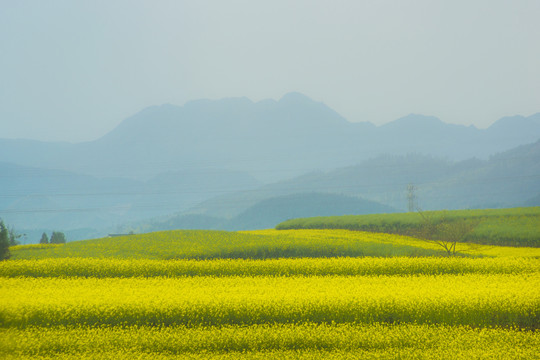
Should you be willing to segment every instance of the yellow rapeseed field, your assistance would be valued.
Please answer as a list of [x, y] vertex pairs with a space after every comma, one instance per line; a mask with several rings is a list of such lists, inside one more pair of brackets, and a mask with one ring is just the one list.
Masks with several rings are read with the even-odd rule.
[[392, 325], [375, 324], [365, 325], [339, 324], [326, 325], [306, 324], [265, 324], [249, 326], [195, 327], [149, 327], [145, 326], [113, 327], [32, 327], [21, 330], [16, 328], [0, 329], [0, 358], [5, 359], [210, 359], [413, 359], [446, 359], [450, 360], [491, 359], [538, 359], [538, 349], [540, 345], [540, 335], [529, 331], [514, 331], [500, 328], [490, 329], [483, 328], [477, 329], [464, 326], [441, 326], [408, 324]]
[[535, 329], [540, 321], [540, 277], [538, 273], [513, 275], [492, 275], [382, 276], [240, 277], [120, 278], [6, 278], [0, 281], [2, 292], [10, 295], [0, 300], [0, 317], [2, 326], [13, 327], [86, 324], [91, 325], [182, 325], [186, 326], [215, 325], [246, 325], [270, 323], [412, 323], [480, 326], [485, 327], [499, 326]]
[[99, 258], [56, 258], [0, 262], [0, 277], [92, 277], [96, 278], [115, 277], [159, 277], [204, 276], [224, 277], [229, 276], [320, 276], [335, 275], [348, 276], [371, 275], [403, 275], [472, 274], [514, 274], [540, 272], [540, 263], [539, 259], [518, 257], [488, 258], [432, 257], [417, 258], [407, 257], [338, 257], [336, 258], [289, 258], [260, 260], [256, 259], [172, 260]]
[[[170, 359], [174, 358], [205, 359], [392, 359], [399, 358], [434, 359], [536, 359], [540, 345], [540, 258], [528, 248], [521, 248], [511, 256], [513, 248], [478, 247], [474, 257], [443, 257], [427, 243], [407, 237], [346, 231], [319, 230], [281, 231], [266, 230], [240, 233], [214, 232], [164, 232], [117, 239], [102, 239], [50, 247], [25, 247], [12, 251], [19, 259], [0, 262], [0, 359]], [[352, 257], [350, 253], [379, 255], [375, 257]], [[317, 257], [291, 256], [314, 253]]]

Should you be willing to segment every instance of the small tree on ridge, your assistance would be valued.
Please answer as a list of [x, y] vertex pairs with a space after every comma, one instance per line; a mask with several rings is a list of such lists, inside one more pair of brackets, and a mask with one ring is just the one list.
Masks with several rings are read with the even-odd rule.
[[42, 244], [49, 244], [49, 239], [46, 233], [44, 232], [42, 235], [39, 243]]
[[3, 220], [0, 219], [0, 260], [4, 260], [9, 258], [11, 256], [9, 248], [10, 244], [9, 232], [3, 221]]
[[62, 244], [66, 243], [66, 239], [64, 233], [62, 232], [53, 231], [52, 235], [50, 239], [50, 243], [53, 244]]

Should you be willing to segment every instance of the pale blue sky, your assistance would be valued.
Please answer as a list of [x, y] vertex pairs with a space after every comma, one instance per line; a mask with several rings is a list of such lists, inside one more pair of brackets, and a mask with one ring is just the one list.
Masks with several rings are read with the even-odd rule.
[[500, 117], [518, 114], [527, 116], [540, 111], [540, 0], [417, 0], [349, 0], [272, 0], [266, 1], [244, 0], [143, 1], [129, 0], [84, 1], [68, 0], [0, 0], [0, 138], [26, 138], [48, 140], [82, 141], [95, 139], [109, 131], [125, 118], [150, 105], [169, 103], [180, 105], [193, 99], [245, 96], [255, 101], [268, 98], [278, 99], [287, 92], [298, 91], [333, 108], [350, 121], [367, 121], [382, 124], [411, 113], [434, 115], [446, 122], [487, 127]]

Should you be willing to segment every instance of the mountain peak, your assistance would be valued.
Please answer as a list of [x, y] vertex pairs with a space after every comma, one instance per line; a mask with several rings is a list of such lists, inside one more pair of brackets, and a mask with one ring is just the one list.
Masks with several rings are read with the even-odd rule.
[[309, 102], [313, 102], [313, 100], [307, 96], [301, 93], [297, 92], [290, 92], [286, 94], [278, 101], [281, 102], [292, 103]]
[[382, 125], [382, 127], [387, 128], [391, 128], [414, 127], [423, 128], [428, 127], [441, 126], [445, 125], [440, 119], [434, 116], [428, 116], [420, 114], [410, 114], [393, 121], [386, 124]]
[[489, 127], [487, 128], [487, 132], [491, 133], [500, 138], [510, 137], [521, 141], [511, 144], [515, 146], [526, 141], [522, 141], [524, 133], [528, 135], [527, 143], [540, 139], [540, 114], [537, 113], [528, 117], [520, 116], [512, 116], [504, 117], [498, 120]]

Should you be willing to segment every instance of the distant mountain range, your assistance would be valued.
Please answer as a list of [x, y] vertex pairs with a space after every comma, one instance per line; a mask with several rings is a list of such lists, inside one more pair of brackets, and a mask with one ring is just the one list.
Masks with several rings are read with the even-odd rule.
[[233, 98], [214, 101], [204, 100], [190, 102], [183, 106], [163, 105], [148, 108], [122, 122], [117, 128], [96, 141], [75, 144], [42, 142], [25, 140], [0, 140], [0, 161], [27, 166], [63, 170], [100, 177], [126, 177], [146, 180], [164, 172], [196, 172], [219, 169], [247, 172], [263, 182], [272, 182], [296, 176], [315, 169], [326, 170], [355, 164], [382, 154], [401, 155], [411, 153], [427, 154], [452, 160], [462, 160], [474, 157], [485, 159], [491, 155], [520, 145], [537, 141], [540, 137], [540, 113], [527, 117], [518, 116], [500, 119], [487, 129], [447, 124], [432, 116], [410, 115], [381, 126], [375, 126], [369, 122], [351, 123], [322, 103], [314, 101], [299, 93], [289, 93], [278, 101], [266, 100], [255, 103], [245, 98]]
[[[432, 116], [409, 115], [382, 126], [376, 126], [368, 122], [351, 123], [322, 103], [313, 101], [302, 94], [290, 93], [278, 101], [266, 100], [255, 103], [245, 98], [194, 101], [183, 106], [163, 105], [148, 108], [125, 120], [107, 135], [94, 141], [76, 144], [0, 139], [0, 217], [20, 229], [77, 229], [76, 238], [104, 232], [130, 222], [151, 218], [154, 224], [175, 221], [183, 227], [222, 227], [231, 229], [270, 226], [275, 220], [284, 216], [309, 216], [315, 202], [328, 195], [326, 208], [338, 213], [346, 211], [349, 203], [359, 210], [368, 202], [372, 212], [404, 210], [403, 192], [408, 183], [416, 184], [419, 205], [428, 208], [453, 208], [518, 205], [526, 202], [533, 203], [539, 194], [538, 143], [540, 136], [540, 114], [502, 118], [486, 129], [447, 124]], [[280, 216], [269, 215], [272, 210]]]
[[404, 156], [386, 155], [371, 159], [354, 166], [341, 168], [326, 172], [312, 172], [296, 178], [263, 186], [257, 189], [224, 195], [205, 201], [185, 212], [172, 216], [168, 219], [145, 223], [146, 230], [154, 230], [174, 228], [198, 228], [239, 230], [274, 227], [280, 222], [290, 218], [317, 216], [373, 213], [404, 212], [408, 210], [408, 185], [414, 185], [415, 207], [426, 210], [440, 209], [492, 208], [526, 206], [540, 206], [540, 141], [491, 156], [489, 160], [470, 159], [458, 162], [422, 155], [408, 155]]
[[394, 208], [375, 202], [356, 197], [337, 194], [309, 192], [311, 193], [294, 193], [287, 195], [268, 198], [257, 203], [231, 218], [224, 218], [202, 214], [179, 214], [172, 216], [165, 220], [159, 220], [151, 222], [144, 222], [125, 227], [123, 232], [132, 231], [151, 231], [175, 229], [199, 229], [248, 230], [273, 228], [279, 223], [289, 219], [301, 217], [341, 215], [353, 214], [358, 215], [364, 214], [397, 212]]
[[170, 213], [193, 206], [206, 198], [255, 188], [261, 184], [248, 174], [232, 171], [220, 170], [187, 173], [179, 172], [164, 173], [146, 181], [121, 178], [100, 178], [64, 171], [25, 167], [8, 163], [0, 163], [0, 188], [2, 192], [0, 196], [0, 217], [19, 227], [29, 224], [34, 228], [46, 229], [53, 225], [56, 229], [103, 228], [113, 227], [127, 221], [138, 220]]

